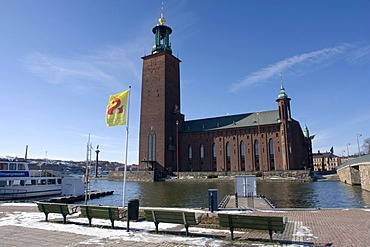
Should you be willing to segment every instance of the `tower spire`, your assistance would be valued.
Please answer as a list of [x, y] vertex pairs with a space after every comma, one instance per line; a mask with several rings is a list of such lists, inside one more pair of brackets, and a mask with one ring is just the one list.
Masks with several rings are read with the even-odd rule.
[[282, 72], [278, 73], [280, 74], [281, 82], [281, 87], [283, 87], [283, 76]]
[[279, 92], [278, 99], [284, 99], [288, 98], [288, 96], [285, 91], [285, 89], [283, 85], [283, 77], [282, 73], [280, 73], [281, 81], [280, 94]]
[[159, 21], [160, 25], [164, 25], [165, 21], [166, 21], [164, 17], [164, 1], [162, 1], [161, 13], [160, 17], [158, 21]]

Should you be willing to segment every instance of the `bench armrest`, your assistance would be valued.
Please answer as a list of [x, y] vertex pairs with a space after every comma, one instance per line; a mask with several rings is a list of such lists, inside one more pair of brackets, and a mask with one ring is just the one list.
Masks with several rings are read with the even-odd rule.
[[196, 223], [197, 225], [201, 223], [202, 218], [204, 214], [205, 213], [195, 213], [195, 217]]
[[77, 213], [79, 209], [79, 206], [69, 205], [68, 204], [68, 209], [71, 215], [72, 214]]
[[128, 210], [124, 208], [118, 208], [118, 211], [121, 219], [122, 218], [123, 219], [127, 217]]

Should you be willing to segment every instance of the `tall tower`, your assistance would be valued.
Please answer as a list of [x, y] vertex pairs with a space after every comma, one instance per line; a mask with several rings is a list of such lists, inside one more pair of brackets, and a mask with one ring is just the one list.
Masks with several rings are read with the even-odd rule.
[[178, 135], [178, 123], [183, 121], [183, 116], [180, 112], [180, 72], [179, 65], [181, 61], [172, 55], [171, 43], [168, 39], [173, 30], [166, 25], [162, 8], [161, 16], [157, 25], [152, 30], [155, 36], [155, 42], [152, 50], [152, 54], [143, 57], [142, 87], [141, 98], [140, 132], [139, 141], [139, 164], [141, 170], [154, 170], [156, 179], [175, 169], [177, 163], [176, 150], [176, 146]]
[[288, 124], [292, 121], [291, 117], [290, 104], [290, 100], [291, 100], [285, 92], [285, 90], [283, 86], [283, 84], [281, 84], [280, 92], [276, 101], [278, 102], [278, 108], [279, 112], [281, 140], [282, 152], [282, 156], [283, 166], [285, 170], [289, 170], [290, 168], [290, 160], [291, 146], [290, 148], [291, 143], [292, 143], [290, 139], [291, 139], [290, 134], [288, 130]]

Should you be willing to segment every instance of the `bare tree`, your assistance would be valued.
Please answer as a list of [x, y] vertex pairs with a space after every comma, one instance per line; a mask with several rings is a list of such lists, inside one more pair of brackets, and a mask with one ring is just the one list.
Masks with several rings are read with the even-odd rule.
[[365, 139], [363, 145], [363, 149], [365, 153], [370, 154], [370, 137], [369, 137]]

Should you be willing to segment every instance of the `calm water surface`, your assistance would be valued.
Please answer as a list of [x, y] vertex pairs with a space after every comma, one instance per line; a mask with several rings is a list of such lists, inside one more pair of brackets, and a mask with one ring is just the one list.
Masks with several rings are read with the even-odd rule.
[[[284, 208], [370, 208], [370, 192], [362, 190], [359, 186], [351, 186], [338, 182], [334, 181], [332, 182], [294, 183], [266, 182], [257, 182], [257, 194], [265, 196], [270, 201], [277, 207]], [[193, 208], [208, 207], [208, 189], [218, 189], [218, 202], [226, 195], [235, 193], [234, 180], [226, 181], [214, 181], [198, 182], [194, 181], [180, 182], [126, 182], [126, 206], [129, 199], [139, 199], [140, 206], [177, 207], [186, 207]], [[122, 206], [122, 197], [123, 183], [118, 181], [98, 180], [91, 180], [91, 190], [114, 190], [113, 195], [90, 200], [88, 204], [95, 205], [103, 205]]]

